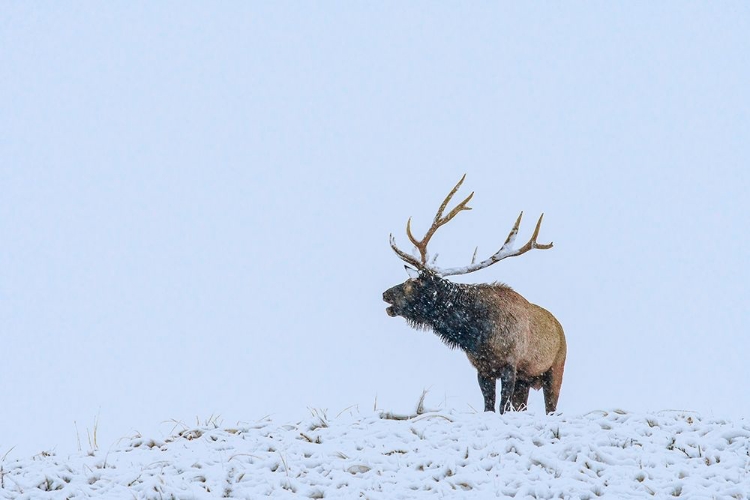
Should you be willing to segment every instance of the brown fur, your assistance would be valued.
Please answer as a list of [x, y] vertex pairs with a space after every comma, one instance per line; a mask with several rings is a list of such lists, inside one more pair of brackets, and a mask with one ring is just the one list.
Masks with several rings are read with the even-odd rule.
[[512, 406], [517, 409], [527, 404], [528, 388], [538, 389], [543, 388], [547, 413], [555, 411], [558, 401], [567, 349], [565, 337], [561, 326], [554, 316], [545, 309], [529, 302], [519, 294], [508, 287], [500, 286], [482, 288], [481, 298], [488, 301], [493, 312], [493, 324], [500, 325], [494, 329], [496, 334], [491, 336], [489, 342], [477, 353], [467, 352], [467, 356], [480, 375], [490, 378], [500, 377], [503, 367], [516, 366], [516, 386], [513, 391]]

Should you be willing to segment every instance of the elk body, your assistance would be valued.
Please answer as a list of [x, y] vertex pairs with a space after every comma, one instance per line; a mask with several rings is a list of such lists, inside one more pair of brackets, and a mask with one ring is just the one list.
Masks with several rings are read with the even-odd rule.
[[500, 250], [484, 261], [457, 268], [442, 269], [428, 263], [427, 245], [434, 232], [461, 211], [471, 209], [466, 206], [472, 196], [473, 192], [447, 215], [443, 216], [447, 204], [463, 182], [465, 174], [442, 203], [429, 230], [420, 241], [412, 235], [409, 218], [407, 225], [407, 235], [420, 253], [420, 259], [399, 250], [391, 234], [391, 246], [398, 256], [412, 267], [406, 267], [411, 278], [383, 293], [383, 300], [391, 305], [385, 310], [390, 317], [402, 316], [413, 328], [433, 330], [450, 348], [461, 348], [477, 371], [479, 385], [484, 398], [484, 411], [494, 411], [496, 399], [496, 380], [501, 379], [500, 413], [510, 409], [522, 409], [526, 407], [530, 388], [543, 389], [546, 412], [554, 412], [557, 406], [566, 358], [566, 342], [562, 327], [552, 314], [543, 308], [533, 304], [504, 284], [459, 284], [449, 281], [446, 276], [470, 273], [489, 266], [505, 258], [520, 255], [532, 249], [549, 249], [553, 244], [538, 244], [536, 240], [542, 221], [541, 216], [530, 241], [519, 249], [512, 249], [523, 212], [518, 218], [505, 243]]

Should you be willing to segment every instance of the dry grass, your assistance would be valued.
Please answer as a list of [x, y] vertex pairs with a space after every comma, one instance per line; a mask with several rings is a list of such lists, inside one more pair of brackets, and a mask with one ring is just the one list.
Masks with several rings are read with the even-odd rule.
[[380, 418], [388, 420], [399, 420], [403, 421], [410, 420], [420, 420], [423, 418], [437, 417], [452, 421], [450, 418], [440, 415], [435, 415], [429, 414], [435, 410], [425, 410], [425, 398], [429, 391], [424, 389], [417, 402], [414, 414], [401, 414], [390, 412], [380, 412]]

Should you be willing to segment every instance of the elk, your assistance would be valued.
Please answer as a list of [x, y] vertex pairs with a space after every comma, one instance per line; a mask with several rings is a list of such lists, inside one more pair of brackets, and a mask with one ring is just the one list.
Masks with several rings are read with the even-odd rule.
[[383, 292], [383, 300], [390, 305], [385, 310], [390, 317], [402, 316], [412, 328], [431, 330], [450, 347], [462, 349], [476, 370], [479, 384], [484, 400], [484, 411], [495, 411], [497, 378], [501, 380], [500, 414], [512, 409], [521, 410], [526, 408], [530, 388], [543, 389], [546, 413], [556, 411], [562, 381], [566, 354], [566, 340], [560, 323], [545, 309], [528, 301], [505, 284], [461, 284], [450, 281], [445, 277], [471, 273], [488, 267], [504, 259], [521, 255], [533, 249], [550, 249], [553, 243], [539, 244], [537, 240], [544, 213], [540, 217], [530, 240], [520, 248], [513, 248], [523, 215], [521, 211], [503, 246], [487, 259], [476, 263], [476, 249], [471, 264], [463, 267], [440, 268], [430, 261], [427, 246], [435, 232], [462, 211], [471, 209], [467, 205], [473, 196], [473, 192], [446, 215], [444, 211], [466, 178], [465, 173], [439, 207], [431, 226], [420, 241], [411, 232], [411, 218], [407, 220], [406, 231], [409, 239], [419, 253], [418, 258], [399, 249], [391, 233], [390, 244], [397, 256], [407, 264], [408, 280]]

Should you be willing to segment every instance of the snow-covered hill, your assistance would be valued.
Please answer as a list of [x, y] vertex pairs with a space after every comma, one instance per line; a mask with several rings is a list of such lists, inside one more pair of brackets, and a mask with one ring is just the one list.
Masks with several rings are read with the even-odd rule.
[[482, 498], [726, 498], [746, 499], [750, 493], [750, 424], [705, 418], [689, 412], [668, 411], [650, 414], [635, 414], [618, 410], [593, 412], [585, 415], [546, 415], [523, 412], [501, 415], [480, 413], [428, 412], [406, 418], [377, 412], [364, 415], [355, 412], [330, 418], [320, 410], [301, 422], [286, 424], [268, 419], [235, 427], [208, 426], [182, 430], [169, 439], [128, 438], [109, 448], [65, 457], [43, 454], [25, 459], [4, 458], [0, 472], [0, 498], [214, 498], [295, 498], [384, 499], [441, 497]]

